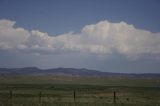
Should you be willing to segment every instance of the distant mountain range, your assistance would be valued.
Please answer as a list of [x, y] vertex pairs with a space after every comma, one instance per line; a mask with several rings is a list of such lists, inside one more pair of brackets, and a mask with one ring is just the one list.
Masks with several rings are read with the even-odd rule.
[[81, 69], [73, 68], [61, 68], [45, 69], [40, 69], [36, 67], [27, 67], [23, 68], [0, 68], [0, 75], [47, 75], [64, 76], [79, 76], [86, 77], [84, 76], [88, 77], [86, 76], [93, 77], [91, 76], [96, 77], [131, 77], [135, 78], [137, 77], [154, 78], [152, 77], [156, 78], [160, 78], [160, 73], [143, 73], [139, 74], [131, 73], [119, 73], [105, 72], [94, 70], [82, 68]]

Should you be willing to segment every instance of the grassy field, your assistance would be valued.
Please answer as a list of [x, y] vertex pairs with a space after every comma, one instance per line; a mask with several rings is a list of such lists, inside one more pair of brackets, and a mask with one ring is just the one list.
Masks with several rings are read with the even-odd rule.
[[[19, 77], [15, 76], [14, 78], [11, 78], [6, 81], [5, 77], [1, 77], [0, 80], [1, 84], [0, 85], [0, 106], [160, 106], [160, 80], [158, 79], [138, 79], [118, 78], [114, 79], [110, 78], [95, 78], [65, 77], [62, 78], [58, 77], [52, 77], [54, 78], [49, 77], [45, 79], [36, 77]], [[115, 93], [115, 98], [114, 95], [114, 91]]]

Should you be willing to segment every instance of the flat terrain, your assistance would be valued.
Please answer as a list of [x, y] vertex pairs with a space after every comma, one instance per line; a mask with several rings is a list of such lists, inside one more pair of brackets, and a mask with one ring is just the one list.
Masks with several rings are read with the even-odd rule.
[[[95, 77], [83, 77], [51, 76], [45, 77], [47, 76], [13, 76], [11, 77], [7, 76], [3, 76], [1, 77], [0, 78], [0, 106], [160, 106], [160, 79], [156, 78], [157, 79], [129, 78], [115, 78]], [[115, 93], [115, 98], [114, 95], [114, 91]]]

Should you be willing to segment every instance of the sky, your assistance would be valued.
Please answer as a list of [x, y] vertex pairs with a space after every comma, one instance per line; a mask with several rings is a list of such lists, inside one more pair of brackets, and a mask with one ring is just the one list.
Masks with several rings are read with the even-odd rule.
[[158, 0], [0, 0], [0, 67], [14, 68], [19, 67], [33, 67], [33, 66], [44, 69], [61, 67], [84, 68], [92, 69], [109, 72], [134, 73], [160, 73], [160, 1]]

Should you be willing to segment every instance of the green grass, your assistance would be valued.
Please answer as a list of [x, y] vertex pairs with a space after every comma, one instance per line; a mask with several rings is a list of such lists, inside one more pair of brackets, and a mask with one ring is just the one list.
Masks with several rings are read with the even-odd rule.
[[[0, 106], [160, 106], [160, 79], [135, 79], [121, 78], [89, 77], [69, 77], [47, 76], [49, 77], [41, 76], [13, 76], [11, 77], [7, 76], [3, 76], [1, 77], [0, 78]], [[113, 92], [116, 91], [116, 103], [113, 103]], [[74, 90], [76, 93], [76, 97], [74, 102], [74, 100]]]
[[106, 77], [84, 77], [62, 76], [45, 76], [40, 75], [38, 76], [28, 76], [16, 75], [14, 76], [0, 76], [0, 84], [74, 84], [91, 85], [97, 85], [118, 86], [153, 86], [160, 87], [160, 78], [149, 79], [137, 78], [117, 77], [118, 78]]

